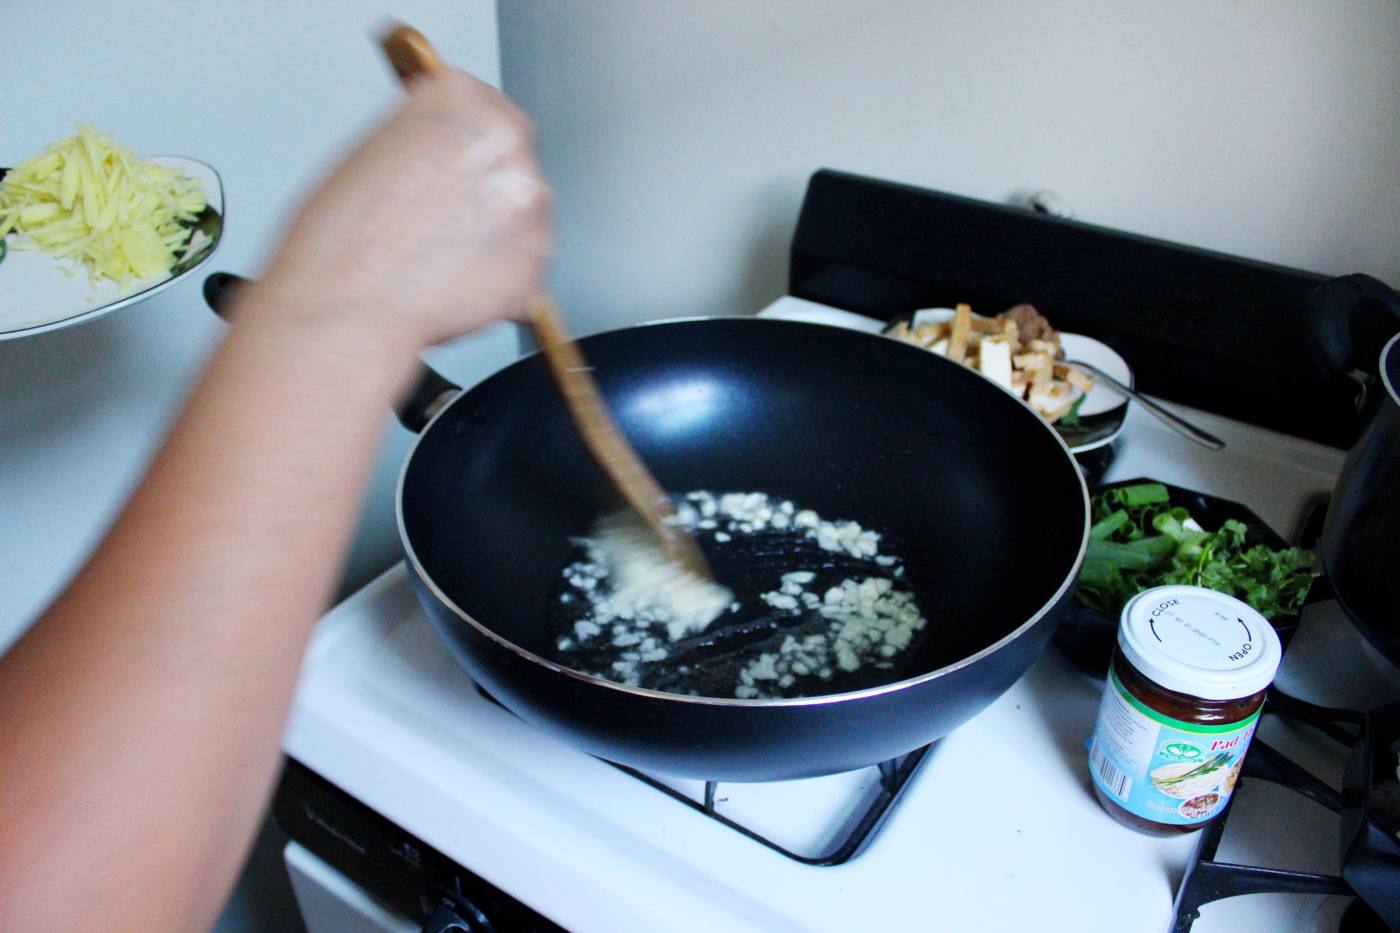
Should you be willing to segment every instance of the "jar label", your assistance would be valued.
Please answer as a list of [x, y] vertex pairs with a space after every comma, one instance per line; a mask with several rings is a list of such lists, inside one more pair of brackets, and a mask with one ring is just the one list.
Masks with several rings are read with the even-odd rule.
[[1090, 769], [1094, 782], [1108, 796], [1135, 816], [1160, 823], [1179, 825], [1201, 823], [1220, 812], [1235, 787], [1250, 740], [1254, 733], [1261, 710], [1241, 721], [1218, 726], [1190, 723], [1170, 718], [1146, 706], [1124, 688], [1114, 672], [1110, 671], [1090, 751]]

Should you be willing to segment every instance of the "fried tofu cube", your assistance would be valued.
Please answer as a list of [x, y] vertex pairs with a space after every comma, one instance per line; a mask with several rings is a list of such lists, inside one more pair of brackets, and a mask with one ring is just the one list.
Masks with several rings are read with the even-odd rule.
[[1017, 322], [1011, 318], [999, 318], [1003, 325], [1002, 334], [1006, 339], [1013, 355], [1021, 350], [1021, 344]]
[[922, 324], [913, 329], [914, 340], [917, 344], [926, 348], [930, 346], [944, 336], [946, 326], [941, 324]]
[[986, 376], [1006, 388], [1012, 389], [1012, 361], [1011, 346], [1004, 336], [984, 336], [980, 346], [979, 370]]
[[1043, 388], [1032, 386], [1027, 400], [1031, 407], [1052, 423], [1070, 412], [1077, 395], [1066, 383], [1052, 383]]
[[1041, 352], [1029, 352], [1015, 355], [1012, 360], [1016, 368], [1024, 371], [1031, 382], [1033, 389], [1045, 389], [1053, 382], [1053, 361], [1048, 354]]
[[1056, 378], [1063, 379], [1070, 385], [1084, 393], [1090, 392], [1094, 385], [1094, 380], [1075, 367], [1060, 364], [1055, 366], [1054, 371]]
[[963, 362], [967, 354], [967, 342], [971, 327], [971, 306], [966, 304], [959, 304], [956, 309], [956, 315], [952, 323], [952, 328], [949, 340], [948, 358], [958, 362]]

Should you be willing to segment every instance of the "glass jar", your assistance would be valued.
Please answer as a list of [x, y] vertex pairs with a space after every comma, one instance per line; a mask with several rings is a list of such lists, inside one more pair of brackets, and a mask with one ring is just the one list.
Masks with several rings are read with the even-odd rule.
[[1095, 792], [1104, 809], [1120, 823], [1148, 834], [1169, 835], [1195, 831], [1220, 815], [1233, 791], [1268, 688], [1281, 661], [1282, 647], [1270, 623], [1247, 604], [1212, 590], [1188, 586], [1166, 586], [1143, 591], [1125, 605], [1088, 760]]

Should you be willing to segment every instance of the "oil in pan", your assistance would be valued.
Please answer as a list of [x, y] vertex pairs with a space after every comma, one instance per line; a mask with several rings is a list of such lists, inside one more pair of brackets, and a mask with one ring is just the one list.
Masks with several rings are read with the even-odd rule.
[[619, 683], [671, 693], [745, 699], [765, 699], [841, 693], [899, 680], [907, 676], [928, 628], [898, 554], [898, 543], [853, 521], [827, 521], [810, 510], [757, 493], [695, 491], [677, 498], [678, 520], [698, 538], [718, 579], [735, 592], [734, 602], [703, 630], [696, 631], [667, 618], [663, 607], [620, 603], [610, 586], [606, 555], [588, 539], [577, 539], [572, 561], [562, 570], [549, 602], [555, 661], [588, 674]]

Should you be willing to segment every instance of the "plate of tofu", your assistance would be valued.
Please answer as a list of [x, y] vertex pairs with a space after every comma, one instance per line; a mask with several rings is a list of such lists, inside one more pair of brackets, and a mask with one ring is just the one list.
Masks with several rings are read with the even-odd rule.
[[1133, 383], [1131, 371], [1122, 357], [1104, 343], [1083, 335], [1057, 332], [1033, 306], [1024, 303], [992, 317], [975, 314], [966, 303], [955, 308], [929, 308], [892, 322], [884, 333], [974, 369], [1020, 398], [1056, 428], [1073, 452], [1082, 453], [1110, 443], [1124, 427], [1128, 399], [1065, 361], [1080, 360], [1094, 365], [1130, 387]]
[[1031, 305], [1019, 305], [992, 319], [973, 313], [970, 306], [924, 309], [884, 323], [877, 318], [792, 297], [787, 295], [759, 313], [760, 317], [793, 320], [884, 334], [946, 357], [961, 343], [960, 361], [1016, 394], [1050, 421], [1074, 454], [1084, 453], [1111, 443], [1123, 429], [1129, 400], [1109, 386], [1099, 383], [1066, 365], [1064, 360], [1078, 360], [1094, 365], [1131, 388], [1135, 383], [1128, 363], [1108, 345], [1088, 336], [1057, 331]]

